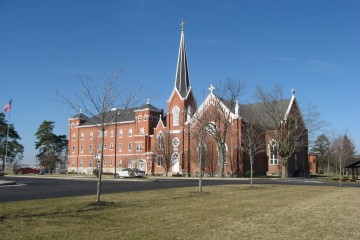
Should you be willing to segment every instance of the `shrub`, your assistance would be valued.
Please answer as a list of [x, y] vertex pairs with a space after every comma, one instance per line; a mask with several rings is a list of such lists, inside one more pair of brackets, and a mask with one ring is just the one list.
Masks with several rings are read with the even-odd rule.
[[18, 175], [20, 172], [20, 166], [17, 161], [15, 162], [14, 163], [12, 167], [12, 170], [15, 175]]
[[[249, 178], [251, 177], [251, 171], [250, 170], [246, 172], [244, 176], [244, 177]], [[255, 176], [255, 172], [253, 169], [252, 173], [253, 171], [253, 178]]]
[[95, 168], [97, 169], [93, 169], [93, 174], [97, 177], [99, 177], [99, 169]]

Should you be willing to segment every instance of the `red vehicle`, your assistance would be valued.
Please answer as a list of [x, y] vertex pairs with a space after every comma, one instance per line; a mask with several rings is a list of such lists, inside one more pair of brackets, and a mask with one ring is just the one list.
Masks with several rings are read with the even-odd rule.
[[40, 170], [35, 168], [29, 167], [21, 167], [19, 173], [24, 174], [32, 173], [35, 174], [39, 174], [40, 172]]

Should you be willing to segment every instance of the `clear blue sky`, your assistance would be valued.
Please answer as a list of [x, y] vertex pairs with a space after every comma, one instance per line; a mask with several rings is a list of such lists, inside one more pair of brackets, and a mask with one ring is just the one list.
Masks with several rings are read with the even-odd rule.
[[359, 149], [360, 143], [360, 13], [360, 0], [271, 0], [221, 0], [217, 1], [201, 0], [164, 1], [160, 0], [95, 1], [91, 0], [31, 0], [0, 0], [0, 80], [1, 86], [0, 103], [4, 106], [12, 96], [11, 121], [22, 138], [21, 143], [25, 146], [24, 163], [35, 165], [34, 134], [44, 120], [56, 121], [55, 134], [67, 134], [68, 118], [75, 113], [57, 102], [56, 87], [70, 98], [74, 91], [69, 89], [75, 86], [70, 74], [82, 70], [96, 73], [119, 65], [123, 70], [120, 80], [132, 81], [155, 90], [161, 86], [162, 97], [150, 100], [152, 104], [160, 108], [165, 108], [167, 99], [173, 89], [180, 36], [180, 23], [183, 18], [185, 22], [185, 35], [191, 84], [200, 103], [203, 97], [203, 90], [229, 77], [247, 82], [246, 94], [239, 100], [244, 103], [252, 102], [256, 85], [269, 89], [276, 83], [283, 87], [285, 95], [290, 96], [291, 88], [295, 88], [298, 101], [303, 105], [310, 103], [316, 106], [322, 118], [331, 124], [327, 129], [330, 134], [347, 132]]

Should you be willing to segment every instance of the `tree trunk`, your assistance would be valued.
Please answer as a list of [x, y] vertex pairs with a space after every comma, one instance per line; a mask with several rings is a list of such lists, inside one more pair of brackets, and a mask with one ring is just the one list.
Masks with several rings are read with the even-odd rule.
[[221, 142], [219, 142], [218, 145], [218, 159], [219, 163], [218, 176], [222, 178], [224, 174], [224, 167], [225, 157], [226, 151], [225, 144]]
[[330, 174], [330, 161], [328, 157], [327, 162], [327, 174]]
[[199, 158], [200, 158], [199, 164], [200, 168], [199, 181], [199, 193], [203, 192], [202, 191], [202, 151], [203, 147], [201, 145], [200, 150]]
[[282, 157], [281, 164], [281, 178], [286, 178], [287, 176], [287, 162], [288, 158], [286, 157]]
[[102, 127], [101, 132], [102, 132], [101, 141], [101, 146], [100, 161], [99, 172], [97, 186], [97, 193], [96, 202], [100, 202], [101, 190], [102, 172], [103, 162], [103, 158], [104, 140], [104, 134], [105, 130], [104, 127]]
[[251, 171], [250, 175], [251, 174], [250, 184], [251, 182], [251, 188], [253, 188], [253, 156], [250, 156], [250, 161]]

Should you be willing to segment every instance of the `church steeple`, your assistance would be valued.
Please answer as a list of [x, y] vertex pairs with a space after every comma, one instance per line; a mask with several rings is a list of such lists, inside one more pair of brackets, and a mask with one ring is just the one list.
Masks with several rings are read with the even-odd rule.
[[181, 35], [179, 51], [178, 58], [177, 68], [175, 80], [175, 87], [178, 91], [183, 99], [186, 97], [190, 89], [190, 83], [188, 70], [187, 59], [185, 43], [184, 34], [184, 21], [182, 21], [181, 26]]

